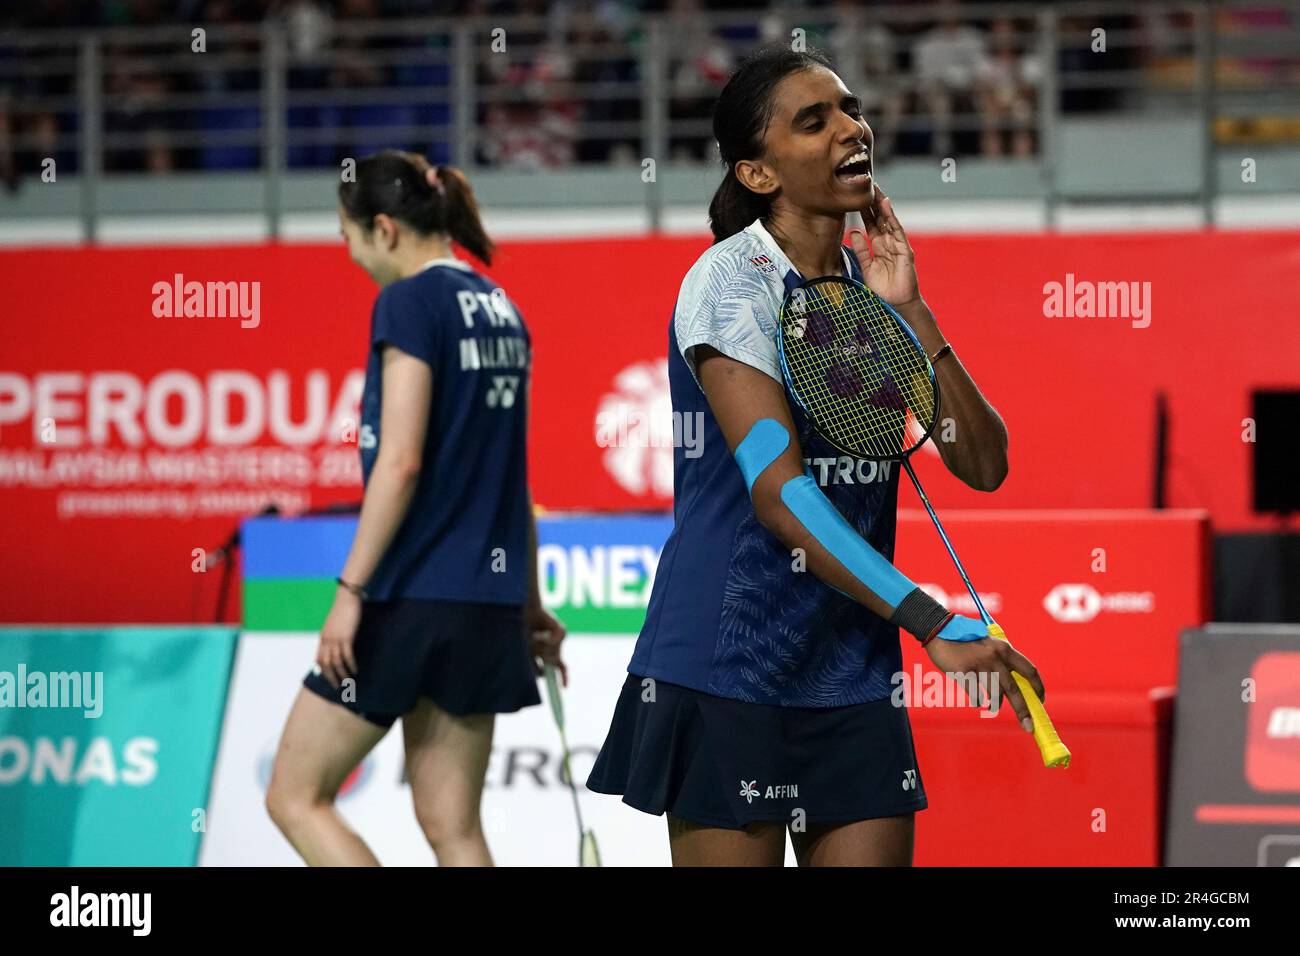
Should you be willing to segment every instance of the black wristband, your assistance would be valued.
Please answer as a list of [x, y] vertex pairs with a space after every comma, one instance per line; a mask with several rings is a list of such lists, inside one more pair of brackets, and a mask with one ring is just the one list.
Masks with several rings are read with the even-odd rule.
[[895, 609], [889, 620], [921, 641], [941, 624], [948, 615], [948, 610], [919, 587], [907, 594]]
[[346, 590], [364, 600], [369, 599], [368, 591], [363, 587], [344, 580], [340, 577], [336, 577], [336, 582]]

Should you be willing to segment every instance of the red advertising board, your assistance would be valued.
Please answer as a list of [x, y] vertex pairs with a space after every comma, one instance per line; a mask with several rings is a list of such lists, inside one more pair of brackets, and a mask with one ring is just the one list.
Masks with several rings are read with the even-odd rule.
[[966, 710], [913, 709], [910, 713], [919, 763], [931, 805], [916, 816], [916, 865], [927, 866], [1159, 866], [1165, 817], [1173, 697], [1170, 687], [1151, 693], [1050, 693], [1048, 703], [1054, 723], [1073, 754], [1069, 769], [1045, 769], [1034, 741], [1006, 714], [984, 720]]
[[[1041, 670], [1050, 692], [1139, 692], [1176, 684], [1179, 631], [1202, 624], [1210, 615], [1209, 521], [1200, 511], [1048, 511], [1008, 512], [948, 511], [936, 502], [943, 525], [988, 612], [1001, 624], [1008, 637]], [[952, 609], [977, 618], [973, 603], [928, 516], [922, 511], [900, 511], [895, 562], [914, 580]], [[913, 642], [905, 641], [904, 654], [907, 669], [928, 658]]]
[[[246, 516], [272, 501], [287, 511], [359, 498], [357, 458], [345, 424], [355, 415], [373, 287], [337, 244], [0, 251], [5, 344], [0, 364], [0, 483], [8, 547], [0, 551], [0, 621], [190, 621], [211, 615], [215, 583], [191, 570]], [[1259, 527], [1249, 508], [1250, 443], [1243, 438], [1251, 388], [1300, 386], [1300, 325], [1290, 320], [1290, 295], [1300, 269], [1300, 231], [1238, 234], [1207, 232], [1144, 235], [916, 237], [921, 286], [959, 356], [1006, 420], [1010, 434], [1011, 475], [994, 496], [974, 492], [935, 468], [926, 477], [929, 493], [946, 508], [1137, 508], [1149, 505], [1156, 391], [1167, 391], [1172, 418], [1170, 504], [1208, 509], [1219, 528]], [[529, 468], [536, 501], [550, 509], [664, 508], [671, 501], [664, 365], [668, 325], [681, 277], [707, 245], [706, 237], [647, 237], [579, 241], [507, 242], [491, 272], [519, 303], [534, 335], [536, 353]], [[631, 447], [602, 447], [595, 432], [600, 413], [649, 415], [649, 437]], [[1132, 286], [1124, 315], [1087, 315], [1088, 283]], [[1226, 250], [1231, 250], [1231, 285], [1214, 284]], [[192, 301], [186, 283], [202, 283], [202, 296]]]
[[[918, 819], [918, 865], [1158, 865], [1161, 855], [1173, 686], [1178, 682], [1179, 633], [1202, 624], [1209, 614], [1209, 517], [1198, 511], [1001, 512], [945, 511], [939, 504], [941, 519], [987, 610], [1038, 669], [1048, 692], [1044, 702], [1073, 759], [1067, 770], [1045, 768], [1033, 739], [1018, 726], [1008, 707], [995, 717], [983, 717], [958, 693], [934, 693], [939, 676], [915, 641], [904, 640], [904, 676], [916, 690], [908, 701], [920, 766], [927, 790], [939, 796]], [[896, 560], [909, 575], [961, 613], [977, 613], [927, 514], [910, 510], [900, 514]]]

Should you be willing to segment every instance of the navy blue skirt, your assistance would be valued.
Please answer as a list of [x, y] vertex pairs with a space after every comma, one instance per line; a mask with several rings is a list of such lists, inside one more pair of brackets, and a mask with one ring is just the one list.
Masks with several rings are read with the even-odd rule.
[[513, 712], [540, 702], [521, 606], [514, 605], [402, 599], [388, 601], [363, 601], [361, 619], [353, 642], [357, 669], [354, 695], [346, 695], [313, 668], [302, 684], [319, 696], [339, 704], [378, 726], [390, 727], [398, 717], [412, 710], [423, 696], [455, 715]]
[[594, 792], [622, 795], [624, 803], [650, 814], [669, 814], [698, 825], [737, 829], [754, 822], [833, 824], [912, 813], [927, 806], [906, 710], [889, 699], [835, 708], [782, 707], [721, 698], [670, 683], [629, 675], [619, 696], [610, 730], [586, 783]]

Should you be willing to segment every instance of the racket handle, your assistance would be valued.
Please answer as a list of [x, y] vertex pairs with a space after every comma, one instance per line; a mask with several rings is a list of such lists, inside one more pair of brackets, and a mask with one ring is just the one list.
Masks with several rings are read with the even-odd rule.
[[[1033, 734], [1043, 759], [1044, 766], [1050, 768], [1055, 767], [1068, 768], [1072, 754], [1060, 738], [1040, 699], [1029, 682], [1019, 673], [1012, 671], [1012, 675], [1028, 707], [1033, 724]], [[999, 640], [1007, 641], [1006, 635], [998, 624], [989, 622], [988, 626], [989, 636]]]

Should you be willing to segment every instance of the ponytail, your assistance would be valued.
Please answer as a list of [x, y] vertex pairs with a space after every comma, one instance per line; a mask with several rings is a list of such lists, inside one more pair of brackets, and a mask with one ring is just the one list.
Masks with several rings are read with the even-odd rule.
[[475, 196], [467, 178], [463, 172], [454, 166], [438, 166], [437, 171], [439, 181], [444, 186], [445, 204], [445, 230], [453, 240], [486, 264], [490, 264], [494, 249], [494, 245], [483, 228]]
[[494, 246], [482, 226], [475, 196], [463, 172], [452, 166], [436, 167], [438, 186], [431, 185], [427, 175], [432, 166], [425, 157], [409, 152], [385, 150], [357, 162], [355, 181], [342, 182], [339, 187], [339, 200], [347, 215], [367, 230], [372, 230], [375, 216], [385, 214], [401, 222], [421, 236], [444, 234], [486, 264], [490, 264]]

